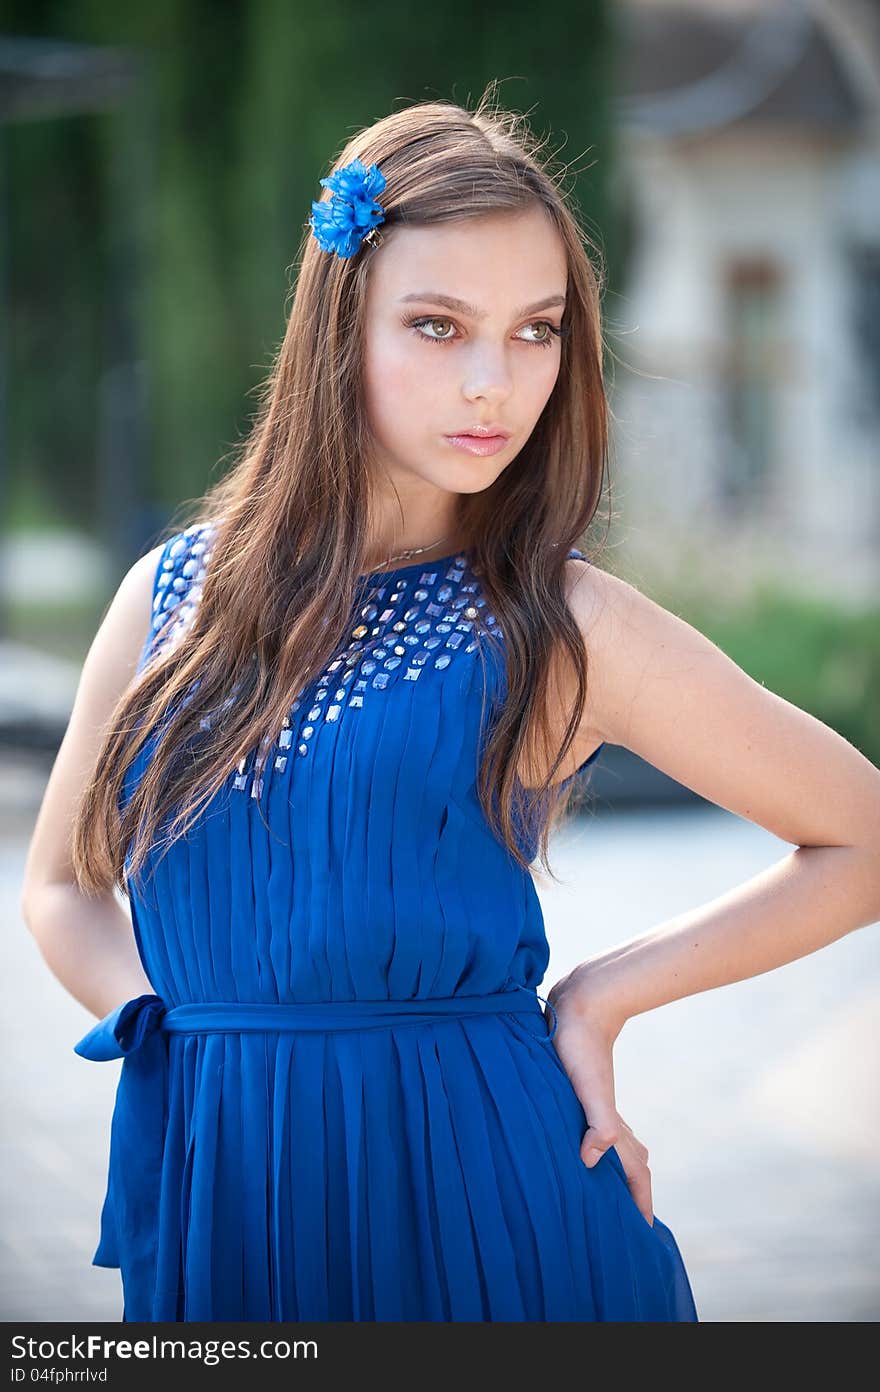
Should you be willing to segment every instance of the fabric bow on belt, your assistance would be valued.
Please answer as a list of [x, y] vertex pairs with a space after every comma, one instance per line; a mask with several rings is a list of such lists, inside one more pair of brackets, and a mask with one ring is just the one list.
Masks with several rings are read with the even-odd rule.
[[100, 1240], [91, 1264], [120, 1268], [128, 1308], [149, 1309], [155, 1284], [159, 1197], [167, 1107], [168, 1073], [168, 1035], [160, 1028], [167, 1006], [159, 995], [147, 994], [128, 1000], [98, 1022], [73, 1047], [79, 1056], [98, 1062], [123, 1058], [111, 1128], [107, 1189], [101, 1213]]

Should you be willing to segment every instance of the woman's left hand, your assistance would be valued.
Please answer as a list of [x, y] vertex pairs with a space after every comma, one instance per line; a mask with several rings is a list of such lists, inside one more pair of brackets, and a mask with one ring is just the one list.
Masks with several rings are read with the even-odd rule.
[[613, 1062], [613, 1046], [624, 1022], [614, 1014], [598, 992], [589, 988], [589, 966], [583, 965], [553, 985], [546, 999], [556, 1012], [557, 1026], [552, 1042], [565, 1068], [588, 1122], [580, 1147], [581, 1158], [588, 1167], [594, 1166], [608, 1148], [614, 1146], [622, 1163], [633, 1199], [648, 1223], [653, 1226], [652, 1192], [648, 1150], [620, 1115], [616, 1107]]

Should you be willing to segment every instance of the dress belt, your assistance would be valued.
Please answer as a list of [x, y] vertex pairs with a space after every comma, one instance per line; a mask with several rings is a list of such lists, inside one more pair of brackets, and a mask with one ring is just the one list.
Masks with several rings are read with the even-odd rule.
[[[288, 1031], [293, 1030], [317, 1031], [374, 1028], [410, 1023], [432, 1023], [446, 1017], [457, 1017], [488, 1013], [523, 1013], [543, 1015], [539, 1002], [544, 999], [533, 989], [515, 983], [508, 989], [488, 994], [445, 997], [290, 1003], [232, 1002], [191, 1002], [168, 1008], [161, 996], [148, 993], [128, 1000], [100, 1020], [73, 1046], [76, 1053], [95, 1062], [128, 1057], [140, 1049], [155, 1031], [191, 1034]], [[552, 1030], [537, 1036], [548, 1043], [556, 1033], [557, 1019], [553, 1005], [544, 1001], [553, 1016]], [[520, 991], [526, 999], [514, 997]]]
[[512, 999], [515, 990], [507, 990], [485, 995], [392, 1000], [356, 1000], [309, 1003], [242, 1003], [208, 1002], [179, 1005], [166, 1012], [161, 1021], [161, 1028], [174, 1033], [252, 1032], [283, 1030], [324, 1031], [328, 1030], [378, 1028], [407, 1023], [430, 1023], [449, 1016], [459, 1017], [485, 1013], [541, 1013], [537, 993], [524, 987], [515, 987], [526, 994], [527, 1000]]

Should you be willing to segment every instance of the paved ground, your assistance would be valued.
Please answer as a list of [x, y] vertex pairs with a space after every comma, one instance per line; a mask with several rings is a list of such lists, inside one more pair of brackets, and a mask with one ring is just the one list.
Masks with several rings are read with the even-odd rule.
[[[655, 1210], [680, 1241], [703, 1321], [875, 1321], [880, 1315], [880, 955], [876, 925], [773, 973], [673, 1004], [630, 1021], [616, 1047], [617, 1096], [621, 1112], [651, 1151]], [[17, 897], [32, 814], [0, 813], [0, 893], [7, 921], [0, 1075], [4, 1112], [0, 1319], [119, 1319], [121, 1310], [118, 1272], [90, 1266], [104, 1189], [110, 1117], [119, 1064], [88, 1064], [71, 1049], [93, 1020], [52, 977], [20, 920]], [[787, 844], [715, 808], [692, 811], [586, 815], [557, 835], [553, 864], [564, 885], [539, 884], [552, 952], [546, 987], [583, 957], [719, 894], [788, 853]]]

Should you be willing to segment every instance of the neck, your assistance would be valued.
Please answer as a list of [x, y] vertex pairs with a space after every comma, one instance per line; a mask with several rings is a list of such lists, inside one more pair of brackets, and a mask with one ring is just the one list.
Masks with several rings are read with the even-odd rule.
[[449, 524], [446, 529], [436, 528], [421, 540], [400, 541], [381, 546], [371, 546], [370, 554], [373, 559], [368, 563], [375, 567], [389, 564], [398, 558], [403, 564], [410, 559], [414, 561], [422, 559], [428, 560], [451, 553], [456, 549], [456, 532], [454, 524]]

